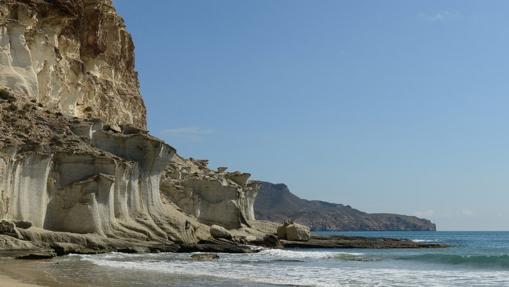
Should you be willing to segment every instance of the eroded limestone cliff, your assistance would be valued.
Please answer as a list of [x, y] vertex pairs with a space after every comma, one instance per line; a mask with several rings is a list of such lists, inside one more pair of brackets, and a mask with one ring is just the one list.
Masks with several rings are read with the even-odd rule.
[[161, 174], [175, 153], [174, 149], [143, 131], [130, 126], [123, 126], [118, 129], [97, 120], [71, 118], [60, 113], [54, 113], [37, 103], [24, 101], [22, 97], [11, 96], [15, 93], [2, 90], [0, 98], [1, 123], [0, 128], [0, 216], [4, 219], [30, 222], [33, 229], [81, 234], [92, 234], [107, 238], [167, 242], [196, 242], [199, 238], [197, 230], [201, 226], [196, 220], [178, 211], [171, 205], [164, 205], [161, 200], [159, 187]]
[[137, 75], [134, 68], [134, 47], [131, 37], [125, 28], [124, 22], [116, 13], [110, 0], [1, 0], [0, 5], [0, 85], [8, 87], [19, 94], [42, 103], [48, 108], [72, 116], [98, 118], [112, 124], [129, 124], [142, 128], [146, 126], [145, 107], [139, 93]]
[[218, 224], [230, 228], [239, 228], [243, 225], [249, 226], [249, 221], [255, 220], [253, 205], [255, 200], [259, 185], [253, 182], [247, 182], [251, 174], [236, 172], [226, 172], [226, 168], [220, 168], [217, 170], [212, 170], [208, 168], [206, 160], [184, 159], [178, 156], [175, 156], [165, 171], [161, 186], [161, 190], [163, 195], [168, 201], [176, 203], [183, 211], [196, 217], [202, 222], [206, 224]]
[[232, 229], [231, 240], [242, 242], [260, 240], [264, 233], [249, 226], [254, 218], [253, 207], [257, 186], [248, 182], [249, 174], [209, 170], [205, 162], [180, 158], [171, 146], [152, 136], [145, 129], [145, 107], [139, 93], [137, 76], [134, 67], [134, 46], [121, 18], [117, 15], [110, 0], [0, 0], [0, 221], [0, 248], [34, 248], [49, 247], [60, 253], [88, 250], [117, 250], [139, 246], [148, 249], [176, 250], [176, 244], [180, 244], [184, 250], [191, 250], [189, 244], [212, 239], [209, 224], [216, 224]]

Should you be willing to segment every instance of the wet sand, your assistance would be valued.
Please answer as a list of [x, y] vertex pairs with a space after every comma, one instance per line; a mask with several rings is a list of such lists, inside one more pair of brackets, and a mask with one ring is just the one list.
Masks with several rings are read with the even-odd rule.
[[[0, 261], [0, 287], [60, 287], [69, 286], [69, 285], [59, 281], [36, 266], [39, 264], [48, 264], [50, 261], [42, 260], [28, 260], [26, 261], [22, 260], [8, 259], [2, 258]], [[73, 284], [73, 286], [81, 287], [84, 286], [93, 286], [91, 285]]]
[[6, 286], [14, 287], [39, 287], [42, 285], [36, 285], [32, 284], [24, 283], [18, 280], [5, 276], [0, 274], [0, 286], [2, 286], [8, 287]]

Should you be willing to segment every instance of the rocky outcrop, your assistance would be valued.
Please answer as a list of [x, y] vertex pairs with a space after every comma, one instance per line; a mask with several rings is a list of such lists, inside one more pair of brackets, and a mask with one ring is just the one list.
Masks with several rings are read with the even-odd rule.
[[139, 93], [137, 75], [134, 69], [134, 46], [130, 35], [126, 30], [122, 19], [116, 13], [110, 0], [57, 0], [53, 1], [31, 0], [1, 0], [0, 5], [0, 86], [7, 87], [30, 100], [37, 100], [53, 111], [59, 111], [66, 115], [82, 117], [98, 118], [112, 124], [128, 124], [142, 128], [146, 126], [145, 107]]
[[199, 261], [205, 261], [216, 260], [220, 258], [219, 255], [218, 255], [214, 253], [198, 253], [191, 255], [191, 259]]
[[[14, 91], [3, 89], [0, 93], [0, 218], [4, 220], [0, 224], [0, 249], [37, 249], [45, 254], [88, 253], [111, 251], [134, 252], [165, 251], [179, 251], [250, 252], [250, 248], [235, 246], [239, 244], [262, 241], [266, 233], [250, 226], [247, 213], [253, 215], [253, 206], [245, 198], [239, 197], [239, 192], [256, 192], [253, 186], [246, 183], [244, 187], [225, 177], [227, 187], [217, 186], [210, 195], [229, 201], [224, 205], [218, 200], [219, 210], [213, 210], [214, 205], [199, 205], [212, 210], [201, 214], [212, 214], [232, 230], [225, 230], [221, 227], [212, 228], [204, 223], [203, 217], [199, 218], [185, 212], [166, 196], [161, 197], [161, 182], [167, 186], [170, 182], [161, 178], [171, 166], [172, 158], [177, 157], [173, 148], [143, 130], [127, 125], [112, 126], [97, 119], [82, 119], [53, 112], [35, 101], [28, 101]], [[221, 218], [221, 212], [229, 206], [233, 209], [227, 210]], [[233, 185], [236, 197], [230, 197]], [[198, 177], [192, 180], [201, 186]], [[239, 226], [232, 227], [233, 222]]]
[[293, 223], [289, 223], [285, 222], [285, 223], [277, 228], [277, 236], [281, 239], [293, 241], [306, 241], [310, 240], [311, 236], [311, 235], [310, 231], [308, 227], [300, 224]]
[[242, 226], [249, 226], [249, 221], [254, 220], [254, 204], [259, 184], [248, 182], [249, 174], [237, 172], [230, 173], [224, 168], [220, 168], [216, 171], [212, 170], [207, 167], [208, 162], [203, 160], [185, 159], [179, 156], [175, 156], [166, 170], [161, 183], [161, 191], [166, 200], [177, 204], [183, 211], [196, 217], [203, 223], [208, 224], [217, 224], [229, 228], [238, 228]]
[[[0, 249], [41, 249], [44, 254], [89, 253], [116, 250], [126, 252], [155, 251], [229, 250], [244, 252], [250, 249], [235, 247], [236, 242], [263, 240], [264, 232], [249, 228], [249, 221], [254, 219], [253, 207], [257, 184], [248, 183], [249, 174], [209, 170], [204, 161], [186, 160], [178, 156], [173, 148], [146, 132], [146, 114], [134, 66], [134, 46], [122, 20], [116, 13], [110, 0], [0, 0], [0, 220]], [[219, 227], [211, 229], [209, 225], [214, 223], [234, 230], [218, 233]], [[213, 235], [222, 239], [214, 241]]]
[[[92, 253], [112, 251], [129, 252], [253, 252], [245, 243], [274, 247], [282, 246], [280, 240], [269, 231], [275, 224], [255, 221], [254, 204], [259, 184], [249, 181], [249, 173], [227, 172], [225, 167], [210, 171], [206, 161], [181, 158], [171, 146], [152, 136], [146, 130], [146, 114], [134, 66], [134, 46], [121, 18], [117, 15], [110, 0], [1, 0], [0, 5], [0, 250], [13, 249], [26, 251], [17, 258], [36, 259], [71, 253]], [[309, 232], [296, 225], [286, 227], [286, 239], [305, 240]]]
[[329, 236], [325, 237], [317, 236], [312, 236], [308, 241], [302, 241], [282, 240], [281, 243], [285, 248], [306, 248], [315, 249], [332, 248], [336, 249], [341, 248], [354, 249], [352, 248], [361, 249], [389, 249], [402, 248], [406, 249], [425, 248], [443, 248], [450, 247], [444, 244], [424, 242], [417, 242], [407, 239], [388, 238], [376, 237], [365, 237], [343, 236]]
[[[98, 235], [105, 238], [168, 242], [196, 242], [200, 237], [195, 230], [201, 226], [197, 221], [161, 201], [159, 185], [161, 174], [175, 153], [174, 149], [143, 131], [130, 127], [121, 128], [117, 131], [97, 120], [70, 118], [58, 113], [53, 113], [35, 102], [24, 102], [22, 97], [13, 96], [15, 100], [0, 102], [1, 120], [0, 129], [0, 217], [17, 222], [29, 229], [22, 232], [24, 237], [33, 237], [28, 233], [34, 228], [48, 231]], [[202, 238], [210, 236], [205, 228]], [[14, 95], [13, 91], [2, 91]], [[3, 234], [15, 233], [10, 231]]]
[[275, 184], [264, 182], [259, 182], [260, 187], [255, 204], [255, 210], [256, 218], [260, 220], [266, 220], [278, 222], [293, 221], [308, 226], [313, 230], [361, 231], [375, 231], [382, 230], [401, 231], [436, 230], [436, 226], [428, 220], [415, 217], [395, 214], [369, 214], [341, 204], [337, 204], [320, 201], [312, 201], [302, 199], [291, 193], [286, 185], [282, 184]]
[[220, 226], [216, 225], [211, 225], [210, 228], [210, 232], [213, 238], [220, 239], [232, 239], [233, 237], [231, 233], [226, 229]]

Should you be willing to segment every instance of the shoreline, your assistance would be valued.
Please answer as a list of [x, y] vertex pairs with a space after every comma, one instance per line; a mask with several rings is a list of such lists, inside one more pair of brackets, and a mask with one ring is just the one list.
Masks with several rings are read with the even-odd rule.
[[[0, 253], [0, 286], [19, 287], [65, 287], [71, 285], [77, 287], [100, 287], [100, 285], [92, 285], [87, 282], [67, 282], [63, 279], [48, 272], [44, 271], [48, 266], [41, 266], [41, 264], [61, 264], [61, 262], [50, 259], [29, 260], [15, 259], [17, 253], [23, 253], [27, 251], [12, 251]], [[282, 248], [276, 248], [274, 249], [293, 250], [296, 248], [304, 250], [309, 249], [321, 248], [330, 249], [345, 249], [356, 248], [383, 249], [420, 248], [424, 249], [429, 248], [443, 248], [448, 246], [440, 244], [417, 243], [407, 239], [355, 237], [336, 236], [328, 237], [312, 236], [308, 242], [304, 242], [288, 241], [282, 240]], [[187, 246], [178, 252], [169, 252], [172, 253], [187, 253], [200, 252], [223, 253], [246, 253], [245, 245], [232, 242], [218, 241], [202, 242], [193, 246]], [[146, 252], [139, 252], [136, 248], [132, 248], [120, 253], [148, 253]]]
[[66, 287], [70, 286], [77, 287], [104, 287], [89, 284], [85, 282], [66, 282], [38, 267], [42, 264], [60, 264], [49, 259], [45, 260], [23, 260], [7, 258], [0, 258], [0, 286], [4, 287]]
[[311, 237], [311, 239], [307, 241], [295, 241], [281, 240], [284, 248], [300, 248], [304, 249], [319, 248], [342, 249], [419, 249], [442, 248], [446, 248], [450, 246], [440, 243], [417, 242], [409, 239], [403, 238], [372, 237], [352, 236], [342, 236], [338, 235], [326, 236], [315, 236], [317, 235]]
[[8, 276], [3, 274], [0, 271], [0, 286], [19, 287], [50, 287], [52, 286], [42, 285], [36, 285], [28, 283], [26, 283], [22, 281]]
[[[320, 286], [334, 286], [335, 282], [352, 282], [358, 284], [353, 286], [369, 286], [375, 283], [383, 286], [398, 282], [406, 286], [424, 286], [428, 283], [444, 286], [454, 286], [462, 280], [474, 286], [483, 275], [492, 280], [485, 286], [498, 286], [494, 282], [508, 282], [507, 258], [488, 252], [479, 257], [471, 256], [477, 252], [478, 243], [485, 243], [484, 238], [497, 238], [497, 234], [489, 237], [477, 237], [464, 246], [451, 246], [451, 250], [409, 249], [392, 248], [387, 250], [369, 249], [305, 249], [301, 248], [265, 249], [258, 254], [217, 254], [220, 258], [207, 254], [191, 257], [193, 253], [166, 252], [158, 254], [126, 254], [117, 252], [97, 255], [74, 255], [59, 257], [49, 260], [26, 260], [0, 259], [0, 286], [31, 287], [59, 287], [63, 286], [98, 287], [123, 287], [136, 286], [159, 287], [172, 286], [227, 287], [243, 286], [254, 287], [299, 286], [310, 286], [312, 282], [321, 282]], [[455, 242], [450, 238], [470, 238], [469, 235], [444, 235], [435, 237], [438, 242]], [[267, 276], [258, 276], [267, 272]], [[504, 238], [509, 238], [507, 233]]]
[[5, 258], [0, 258], [0, 286], [4, 287], [66, 287], [70, 286], [77, 287], [103, 287], [101, 286], [91, 285], [84, 282], [73, 282], [71, 286], [69, 282], [65, 282], [51, 274], [38, 267], [42, 264], [60, 264], [49, 259], [41, 260], [22, 260], [3, 257]]
[[44, 273], [34, 268], [33, 264], [39, 264], [42, 262], [35, 262], [37, 261], [29, 262], [23, 262], [22, 260], [10, 259], [4, 259], [0, 261], [0, 286], [19, 287], [55, 287], [60, 286], [53, 284], [48, 284], [51, 282], [44, 282], [40, 279], [44, 276]]

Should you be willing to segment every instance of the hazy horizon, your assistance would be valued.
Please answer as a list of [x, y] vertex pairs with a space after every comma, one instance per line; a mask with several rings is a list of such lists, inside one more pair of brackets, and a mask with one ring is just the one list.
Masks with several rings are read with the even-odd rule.
[[509, 230], [509, 210], [506, 206], [509, 201], [509, 135], [506, 131], [509, 83], [506, 79], [509, 71], [509, 19], [505, 13], [509, 8], [509, 2], [503, 1], [382, 1], [269, 1], [200, 0], [176, 1], [114, 1], [120, 15], [124, 17], [136, 45], [136, 64], [148, 113], [149, 128], [153, 134], [163, 138], [184, 156], [210, 160], [211, 167], [223, 166], [251, 173], [254, 179], [287, 184], [291, 191], [302, 198], [340, 203], [371, 213], [385, 212], [414, 215], [431, 219], [440, 230]]

